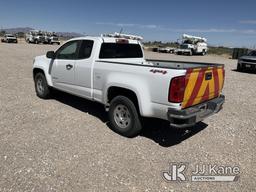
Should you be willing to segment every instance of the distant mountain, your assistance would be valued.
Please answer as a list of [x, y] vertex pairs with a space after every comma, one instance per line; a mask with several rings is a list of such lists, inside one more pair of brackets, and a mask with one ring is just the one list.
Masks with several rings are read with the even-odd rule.
[[4, 32], [14, 34], [20, 32], [26, 33], [30, 31], [31, 30], [33, 30], [33, 28], [27, 27], [20, 27], [16, 28], [11, 28], [5, 29], [1, 29], [1, 31], [6, 31]]
[[[12, 28], [2, 29], [0, 31], [5, 31], [7, 33], [15, 34], [19, 32], [26, 33], [30, 31], [30, 30], [34, 30], [34, 28], [28, 27], [20, 27], [16, 28]], [[56, 32], [58, 36], [65, 37], [75, 37], [84, 36], [84, 35], [79, 33], [73, 32]]]

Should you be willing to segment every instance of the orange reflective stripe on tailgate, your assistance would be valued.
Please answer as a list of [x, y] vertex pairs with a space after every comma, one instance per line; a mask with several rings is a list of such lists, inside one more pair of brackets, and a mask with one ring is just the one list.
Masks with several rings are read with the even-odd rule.
[[[182, 104], [182, 108], [184, 108], [198, 104], [204, 101], [212, 99], [219, 96], [223, 87], [224, 73], [224, 69], [221, 65], [221, 67], [215, 67], [201, 68], [191, 69], [187, 70], [186, 77], [186, 87], [184, 95], [184, 100]], [[206, 74], [210, 78], [208, 79], [206, 78]]]

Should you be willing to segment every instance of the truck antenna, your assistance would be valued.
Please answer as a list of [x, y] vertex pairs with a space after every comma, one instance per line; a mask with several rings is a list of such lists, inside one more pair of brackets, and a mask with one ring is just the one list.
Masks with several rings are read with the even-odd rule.
[[123, 31], [123, 29], [122, 27], [119, 33], [120, 36]]

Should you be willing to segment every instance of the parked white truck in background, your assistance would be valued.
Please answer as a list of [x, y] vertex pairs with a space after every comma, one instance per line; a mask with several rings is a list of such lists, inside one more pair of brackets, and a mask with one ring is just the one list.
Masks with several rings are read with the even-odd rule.
[[96, 101], [103, 104], [108, 112], [111, 128], [120, 134], [129, 137], [136, 136], [142, 130], [141, 117], [151, 117], [158, 118], [169, 121], [171, 126], [182, 128], [191, 126], [209, 116], [220, 111], [224, 102], [224, 97], [221, 93], [223, 87], [224, 77], [224, 66], [219, 64], [191, 63], [186, 62], [164, 61], [146, 61], [143, 56], [143, 50], [140, 41], [133, 36], [129, 39], [127, 35], [116, 34], [99, 37], [88, 37], [75, 38], [68, 41], [56, 51], [49, 51], [46, 55], [35, 57], [33, 67], [33, 74], [36, 92], [39, 97], [44, 99], [49, 98], [53, 88], [91, 100]]
[[1, 42], [10, 43], [18, 43], [17, 37], [15, 35], [11, 34], [5, 34], [3, 38], [2, 37]]
[[179, 49], [176, 50], [177, 55], [178, 54], [195, 55], [204, 55], [206, 54], [208, 50], [207, 43], [207, 39], [202, 37], [198, 37], [185, 34], [183, 34], [182, 38], [182, 42]]
[[33, 43], [37, 44], [45, 42], [44, 41], [44, 36], [42, 31], [36, 30], [33, 30], [29, 31], [29, 32], [25, 34], [25, 41], [28, 43]]
[[44, 42], [42, 43], [47, 44], [56, 44], [60, 45], [60, 43], [59, 38], [57, 34], [53, 32], [43, 32], [44, 36], [43, 34], [44, 38]]

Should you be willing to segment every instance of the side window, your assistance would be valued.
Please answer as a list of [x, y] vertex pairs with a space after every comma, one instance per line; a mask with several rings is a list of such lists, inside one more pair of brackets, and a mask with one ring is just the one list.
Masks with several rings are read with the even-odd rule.
[[83, 40], [80, 47], [78, 55], [78, 59], [83, 59], [90, 58], [94, 42], [91, 40]]
[[64, 45], [57, 51], [56, 55], [56, 59], [61, 59], [72, 60], [76, 59], [76, 55], [79, 41], [72, 41], [70, 42], [69, 42]]

